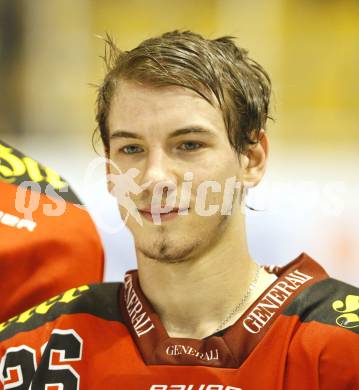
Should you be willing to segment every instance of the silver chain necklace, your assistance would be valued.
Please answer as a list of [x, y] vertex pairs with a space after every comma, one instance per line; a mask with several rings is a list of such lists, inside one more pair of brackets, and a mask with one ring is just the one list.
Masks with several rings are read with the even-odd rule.
[[230, 313], [220, 324], [214, 332], [218, 332], [224, 328], [224, 327], [232, 318], [242, 307], [245, 304], [249, 297], [252, 291], [256, 286], [258, 279], [261, 266], [258, 265], [257, 268], [255, 276], [252, 282], [251, 282], [247, 291], [240, 301], [233, 309]]

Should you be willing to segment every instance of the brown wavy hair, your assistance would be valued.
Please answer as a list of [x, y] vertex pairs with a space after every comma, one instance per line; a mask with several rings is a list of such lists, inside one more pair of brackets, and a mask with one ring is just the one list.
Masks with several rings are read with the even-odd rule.
[[103, 57], [107, 72], [102, 83], [97, 89], [97, 110], [96, 114], [97, 128], [94, 134], [99, 132], [106, 151], [109, 151], [109, 133], [107, 123], [111, 100], [117, 85], [123, 80], [135, 80], [159, 87], [172, 85], [186, 87], [198, 93], [212, 105], [218, 103], [222, 111], [230, 144], [239, 154], [244, 152], [248, 145], [257, 143], [260, 129], [266, 129], [271, 92], [271, 81], [266, 71], [255, 61], [248, 57], [248, 51], [236, 45], [234, 37], [226, 36], [211, 40], [190, 31], [181, 31], [175, 30], [144, 41], [137, 47], [129, 51], [121, 51], [108, 34], [105, 39], [105, 53]]

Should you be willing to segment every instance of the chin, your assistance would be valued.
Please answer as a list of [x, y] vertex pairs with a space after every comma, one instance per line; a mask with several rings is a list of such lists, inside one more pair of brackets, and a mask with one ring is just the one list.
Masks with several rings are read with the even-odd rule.
[[167, 264], [183, 263], [191, 260], [191, 259], [196, 248], [196, 243], [188, 246], [182, 246], [174, 247], [173, 245], [162, 243], [162, 244], [149, 247], [147, 245], [143, 247], [140, 246], [136, 248], [147, 258], [151, 260], [154, 260], [160, 263]]

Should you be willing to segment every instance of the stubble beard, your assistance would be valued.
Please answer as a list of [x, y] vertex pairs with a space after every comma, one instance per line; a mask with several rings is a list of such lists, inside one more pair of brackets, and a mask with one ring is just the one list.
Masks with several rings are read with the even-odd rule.
[[220, 217], [216, 224], [214, 224], [210, 230], [205, 232], [200, 236], [196, 236], [192, 239], [188, 239], [190, 231], [184, 240], [179, 238], [173, 238], [167, 228], [160, 225], [157, 233], [158, 237], [151, 242], [144, 243], [135, 241], [135, 247], [145, 258], [167, 264], [181, 263], [191, 261], [202, 248], [204, 252], [210, 246], [215, 245], [222, 235], [228, 222], [228, 215], [220, 215]]

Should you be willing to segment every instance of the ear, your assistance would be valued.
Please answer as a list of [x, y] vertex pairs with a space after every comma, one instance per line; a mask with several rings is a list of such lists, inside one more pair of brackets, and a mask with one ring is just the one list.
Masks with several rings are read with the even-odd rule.
[[254, 187], [259, 183], [263, 176], [265, 172], [266, 164], [268, 156], [269, 141], [264, 129], [261, 129], [258, 136], [258, 142], [253, 145], [249, 145], [246, 151], [241, 157], [241, 161], [242, 175], [243, 183], [245, 187]]

